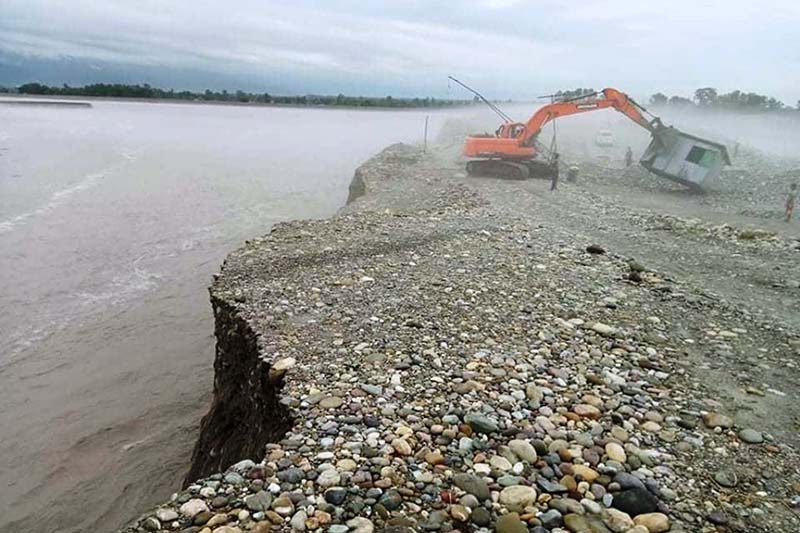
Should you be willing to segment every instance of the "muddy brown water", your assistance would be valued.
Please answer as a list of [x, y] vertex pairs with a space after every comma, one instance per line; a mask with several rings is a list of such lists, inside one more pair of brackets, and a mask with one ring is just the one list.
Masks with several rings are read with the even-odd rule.
[[344, 203], [355, 167], [391, 142], [419, 140], [427, 113], [431, 115], [431, 136], [449, 112], [324, 110], [102, 102], [87, 108], [0, 106], [0, 310], [0, 523], [0, 531], [111, 531], [177, 489], [188, 465], [200, 418], [208, 408], [212, 383], [213, 323], [206, 288], [227, 253], [246, 239], [265, 233], [276, 220], [328, 216]]

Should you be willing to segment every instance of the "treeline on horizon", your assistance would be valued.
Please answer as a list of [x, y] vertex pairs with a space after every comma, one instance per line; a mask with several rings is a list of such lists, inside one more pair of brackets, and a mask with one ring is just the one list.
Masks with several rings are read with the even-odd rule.
[[0, 92], [35, 95], [101, 97], [225, 102], [270, 104], [371, 107], [395, 107], [400, 108], [423, 107], [445, 107], [472, 104], [473, 100], [438, 99], [430, 97], [416, 98], [350, 96], [339, 94], [335, 96], [325, 95], [307, 95], [285, 96], [239, 91], [234, 92], [205, 90], [201, 92], [166, 90], [152, 87], [148, 84], [139, 85], [98, 83], [77, 87], [73, 87], [65, 84], [60, 87], [34, 83], [27, 83], [11, 89], [0, 87]]
[[[800, 111], [800, 99], [795, 109], [772, 97], [752, 92], [745, 92], [738, 90], [720, 94], [714, 87], [698, 88], [690, 98], [675, 95], [670, 97], [660, 92], [652, 95], [649, 100], [649, 105], [655, 107], [694, 108], [756, 113], [782, 111]], [[570, 90], [560, 91], [551, 96], [556, 100], [567, 100], [593, 94], [596, 90], [588, 88], [579, 88]]]
[[[202, 92], [166, 90], [152, 87], [148, 84], [110, 84], [100, 83], [74, 87], [65, 84], [59, 87], [36, 83], [27, 83], [14, 88], [0, 87], [0, 93], [10, 93], [36, 95], [102, 97], [248, 103], [321, 106], [382, 107], [410, 108], [417, 107], [438, 107], [459, 106], [479, 103], [479, 99], [439, 99], [431, 97], [420, 98], [348, 96], [343, 94], [332, 95], [276, 95], [238, 91], [230, 92], [226, 90], [218, 91], [206, 90]], [[751, 113], [787, 111], [792, 112], [800, 111], [800, 99], [795, 109], [770, 96], [736, 90], [726, 93], [719, 93], [715, 88], [705, 87], [696, 90], [691, 98], [676, 95], [670, 96], [660, 92], [653, 94], [648, 103], [652, 107], [695, 108]], [[578, 88], [560, 91], [550, 95], [553, 100], [562, 101], [595, 94], [596, 90], [589, 88]]]

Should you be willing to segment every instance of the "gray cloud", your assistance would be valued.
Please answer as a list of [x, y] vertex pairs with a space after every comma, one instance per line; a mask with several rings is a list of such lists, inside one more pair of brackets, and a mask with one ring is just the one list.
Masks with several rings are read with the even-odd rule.
[[[568, 4], [551, 0], [495, 0], [358, 2], [354, 0], [296, 1], [290, 4], [259, 0], [210, 1], [206, 0], [139, 1], [125, 0], [0, 0], [0, 52], [34, 60], [78, 59], [99, 64], [136, 67], [138, 71], [172, 69], [217, 72], [234, 86], [245, 79], [271, 90], [270, 84], [302, 88], [305, 84], [334, 93], [345, 88], [371, 94], [393, 89], [397, 92], [447, 95], [446, 74], [458, 75], [497, 97], [528, 98], [553, 89], [578, 86], [616, 86], [642, 96], [657, 90], [685, 94], [697, 87], [711, 85], [723, 90], [739, 88], [773, 94], [792, 104], [800, 97], [800, 47], [796, 46], [800, 7], [790, 0], [774, 0], [768, 8], [748, 0], [674, 1], [667, 6], [638, 0], [585, 0]], [[451, 96], [464, 94], [451, 88]]]

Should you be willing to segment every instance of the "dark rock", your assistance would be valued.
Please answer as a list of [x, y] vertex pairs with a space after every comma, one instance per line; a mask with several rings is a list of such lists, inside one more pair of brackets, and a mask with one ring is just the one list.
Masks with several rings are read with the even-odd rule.
[[548, 493], [563, 493], [568, 492], [569, 489], [565, 486], [559, 483], [551, 481], [545, 478], [541, 477], [537, 479], [537, 483], [542, 490]]
[[379, 501], [379, 503], [385, 507], [388, 511], [392, 511], [397, 509], [403, 504], [403, 499], [399, 492], [395, 490], [391, 490], [382, 495]]
[[586, 252], [590, 253], [591, 254], [605, 254], [606, 250], [602, 247], [598, 245], [594, 244], [590, 245], [586, 247]]
[[647, 513], [658, 512], [658, 501], [647, 489], [636, 487], [615, 494], [613, 498], [612, 507], [624, 512], [628, 514], [632, 517]]
[[708, 514], [707, 518], [709, 522], [718, 525], [722, 525], [727, 524], [729, 520], [725, 513], [719, 510], [715, 510]]
[[473, 523], [479, 526], [488, 526], [491, 520], [491, 516], [488, 510], [482, 507], [478, 507], [472, 511], [470, 518]]
[[343, 488], [339, 487], [333, 487], [324, 492], [324, 496], [325, 500], [330, 504], [338, 506], [342, 504], [345, 500], [347, 496], [347, 490]]

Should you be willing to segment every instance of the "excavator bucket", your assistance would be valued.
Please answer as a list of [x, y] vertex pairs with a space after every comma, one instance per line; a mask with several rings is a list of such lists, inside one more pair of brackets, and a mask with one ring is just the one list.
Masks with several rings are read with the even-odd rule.
[[716, 181], [725, 165], [730, 165], [731, 161], [725, 145], [685, 133], [673, 127], [660, 127], [653, 135], [653, 139], [640, 160], [640, 164], [652, 173], [683, 185], [701, 193]]

